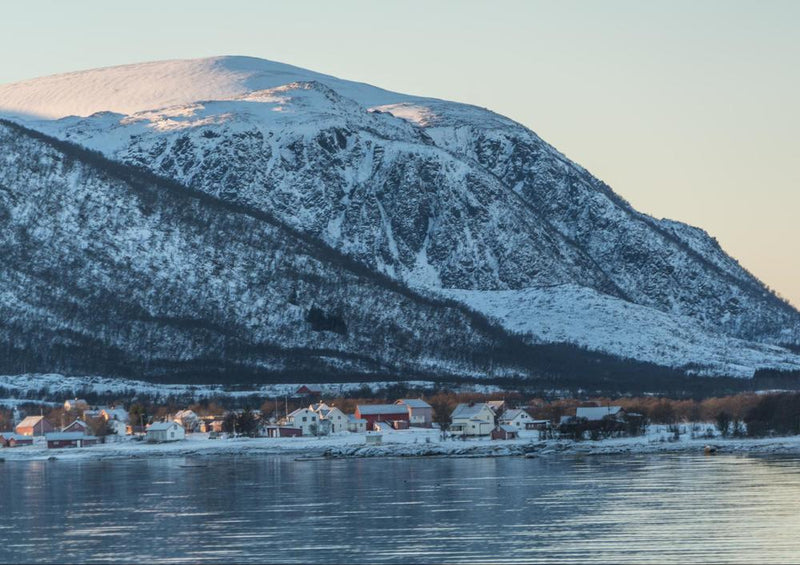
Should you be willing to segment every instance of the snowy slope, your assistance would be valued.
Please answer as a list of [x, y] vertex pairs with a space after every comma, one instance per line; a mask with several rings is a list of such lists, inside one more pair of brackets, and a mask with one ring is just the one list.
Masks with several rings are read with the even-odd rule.
[[[227, 202], [250, 206], [340, 251], [372, 270], [420, 291], [452, 297], [539, 342], [568, 342], [616, 355], [689, 369], [696, 374], [750, 376], [757, 367], [796, 368], [798, 356], [776, 345], [800, 346], [800, 313], [778, 298], [727, 254], [701, 229], [641, 214], [583, 168], [570, 161], [527, 128], [487, 110], [463, 104], [398, 94], [283, 64], [245, 57], [221, 57], [210, 59], [148, 63], [59, 75], [0, 87], [0, 114], [13, 117], [27, 126], [98, 151], [119, 162], [144, 168]], [[535, 313], [548, 302], [542, 319]], [[580, 315], [582, 306], [594, 315]]]
[[657, 364], [682, 368], [691, 374], [704, 375], [724, 374], [737, 377], [751, 377], [757, 368], [767, 366], [787, 371], [800, 371], [800, 356], [773, 345], [750, 342], [710, 332], [690, 318], [671, 315], [575, 285], [500, 291], [478, 291], [456, 290], [442, 291], [445, 295], [463, 302], [497, 320], [509, 330], [527, 336], [537, 342], [567, 342], [598, 351], [612, 351], [621, 356], [636, 359], [648, 359]]
[[0, 124], [0, 323], [0, 370], [141, 376], [163, 380], [181, 374], [210, 379], [260, 381], [280, 374], [314, 376], [396, 375], [481, 376], [496, 370], [498, 375], [530, 370], [511, 359], [499, 360], [507, 348], [503, 335], [456, 305], [423, 297], [373, 273], [329, 248], [288, 229], [270, 217], [247, 208], [237, 207], [110, 163], [86, 152], [40, 139], [21, 129]]
[[248, 57], [217, 57], [204, 59], [163, 61], [103, 68], [49, 76], [19, 83], [0, 85], [0, 112], [30, 117], [59, 118], [70, 116], [88, 116], [97, 112], [107, 111], [125, 114], [206, 100], [225, 100], [255, 91], [272, 88], [299, 81], [318, 81], [328, 84], [344, 95], [367, 105], [398, 103], [412, 98], [367, 85], [342, 80], [289, 65]]

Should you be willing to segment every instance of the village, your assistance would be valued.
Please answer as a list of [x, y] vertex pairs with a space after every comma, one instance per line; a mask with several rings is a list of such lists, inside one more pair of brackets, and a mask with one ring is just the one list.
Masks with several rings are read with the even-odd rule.
[[399, 398], [390, 403], [356, 403], [351, 413], [346, 413], [333, 402], [322, 401], [322, 391], [304, 384], [295, 391], [292, 404], [310, 401], [290, 411], [287, 397], [285, 413], [280, 416], [279, 403], [270, 415], [262, 409], [234, 409], [206, 415], [185, 407], [160, 417], [148, 415], [140, 405], [91, 406], [82, 398], [65, 399], [62, 407], [49, 417], [40, 409], [40, 414], [25, 414], [15, 410], [12, 418], [0, 432], [0, 446], [6, 448], [45, 447], [49, 450], [90, 447], [105, 443], [140, 442], [151, 444], [179, 442], [191, 439], [224, 440], [238, 438], [285, 438], [360, 437], [365, 445], [380, 445], [390, 437], [414, 436], [414, 440], [482, 440], [505, 441], [523, 438], [538, 440], [565, 438], [576, 439], [643, 434], [645, 420], [640, 414], [626, 412], [621, 406], [577, 407], [572, 414], [560, 416], [557, 420], [535, 418], [525, 409], [501, 399], [458, 403], [454, 407], [439, 403], [434, 406], [421, 398]]
[[717, 450], [723, 440], [727, 449], [740, 451], [797, 450], [800, 445], [796, 415], [800, 409], [800, 395], [792, 393], [742, 394], [698, 400], [649, 396], [606, 398], [545, 397], [512, 391], [470, 392], [402, 387], [373, 392], [362, 386], [349, 393], [308, 385], [285, 387], [280, 395], [265, 396], [159, 397], [133, 394], [128, 402], [91, 394], [59, 400], [16, 402], [11, 409], [0, 407], [0, 460], [139, 457], [179, 454], [299, 453], [309, 456], [343, 457], [443, 455], [497, 456], [557, 451], [604, 453], [625, 451], [633, 453]]

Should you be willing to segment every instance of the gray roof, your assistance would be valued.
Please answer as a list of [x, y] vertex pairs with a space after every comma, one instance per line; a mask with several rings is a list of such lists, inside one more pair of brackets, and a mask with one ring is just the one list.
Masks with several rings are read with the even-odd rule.
[[376, 404], [374, 405], [358, 405], [357, 407], [359, 414], [369, 415], [398, 414], [407, 411], [396, 404]]
[[360, 418], [356, 418], [355, 415], [354, 415], [350, 414], [352, 415], [347, 415], [349, 421], [354, 422], [366, 422], [366, 420]]
[[519, 409], [511, 409], [504, 412], [501, 417], [501, 420], [506, 421], [510, 421], [519, 416], [524, 414], [530, 418], [530, 416], [525, 410]]
[[409, 406], [413, 408], [432, 408], [430, 404], [421, 399], [401, 399], [396, 402], [396, 404], [403, 404]]
[[616, 415], [623, 409], [619, 406], [605, 406], [603, 407], [578, 407], [576, 410], [576, 418], [585, 418], [589, 420], [602, 420], [605, 416]]
[[93, 436], [87, 435], [82, 432], [56, 432], [44, 434], [47, 441], [56, 440], [68, 440], [91, 439], [97, 439]]
[[68, 425], [63, 428], [62, 427], [62, 431], [77, 424], [78, 425], [86, 429], [90, 428], [89, 427], [88, 424], [84, 421], [80, 419], [76, 419]]
[[309, 408], [306, 408], [302, 407], [293, 411], [287, 415], [287, 418], [293, 418], [300, 414], [304, 413], [309, 412], [314, 416], [318, 416], [317, 415], [314, 411]]
[[518, 430], [514, 427], [509, 425], [500, 425], [499, 428], [506, 432], [512, 432], [516, 433], [517, 431]]
[[484, 403], [476, 403], [472, 405], [463, 403], [455, 408], [451, 416], [453, 418], [457, 418], [462, 419], [466, 418], [470, 419], [479, 414], [485, 407], [488, 408], [488, 405]]
[[14, 432], [0, 432], [0, 437], [1, 437], [8, 441], [12, 439], [19, 440], [28, 440], [33, 441], [33, 436], [28, 436], [17, 434]]
[[174, 426], [181, 429], [181, 426], [174, 422], [159, 422], [151, 424], [147, 431], [165, 431], [169, 429]]
[[16, 427], [26, 427], [30, 426], [32, 427], [38, 425], [40, 421], [44, 421], [44, 416], [28, 416], [22, 420]]

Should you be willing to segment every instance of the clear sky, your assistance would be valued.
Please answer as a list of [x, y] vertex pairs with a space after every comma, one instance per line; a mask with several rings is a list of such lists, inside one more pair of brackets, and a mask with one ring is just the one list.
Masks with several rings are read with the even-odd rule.
[[789, 300], [800, 307], [800, 37], [800, 1], [675, 0], [497, 1], [442, 0], [202, 1], [72, 2], [28, 0], [2, 4], [3, 32], [0, 36], [0, 83], [80, 69], [151, 60], [226, 55], [247, 55], [280, 61], [398, 91], [478, 104], [520, 121], [603, 180], [641, 211], [702, 226], [748, 269]]

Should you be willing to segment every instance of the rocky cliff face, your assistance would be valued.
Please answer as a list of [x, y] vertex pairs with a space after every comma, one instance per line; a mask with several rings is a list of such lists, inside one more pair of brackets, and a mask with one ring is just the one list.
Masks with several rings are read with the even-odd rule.
[[[508, 354], [508, 338], [477, 316], [444, 301], [423, 297], [369, 270], [324, 245], [291, 230], [260, 211], [230, 204], [105, 161], [96, 155], [36, 137], [16, 127], [0, 126], [3, 165], [0, 169], [0, 256], [0, 366], [3, 371], [54, 371], [136, 375], [157, 378], [194, 374], [226, 381], [292, 373], [332, 376], [368, 374], [479, 376], [494, 372], [493, 365]], [[524, 372], [524, 363], [498, 363], [498, 374]]]
[[[48, 120], [24, 119], [27, 126], [98, 151], [111, 159], [164, 176], [219, 201], [264, 214], [315, 243], [333, 248], [377, 277], [387, 277], [409, 292], [450, 298], [487, 315], [499, 327], [531, 344], [567, 342], [607, 353], [706, 374], [750, 376], [757, 367], [800, 368], [800, 358], [778, 345], [800, 345], [800, 313], [773, 295], [700, 229], [640, 214], [605, 185], [522, 126], [486, 110], [455, 103], [406, 96], [256, 59], [223, 58], [199, 62], [171, 62], [163, 91], [170, 92], [170, 83], [204, 84], [202, 92], [182, 92], [166, 109], [137, 90], [158, 64], [79, 73], [68, 82], [27, 83], [0, 88], [0, 102], [58, 88], [62, 102], [70, 97], [70, 85], [80, 84], [83, 92], [101, 92], [101, 84], [116, 84], [116, 98], [98, 94], [87, 107], [109, 111], [89, 116]], [[277, 328], [296, 320], [282, 313], [268, 319]], [[221, 312], [211, 309], [204, 318], [215, 321]], [[270, 279], [286, 278], [279, 270]]]

